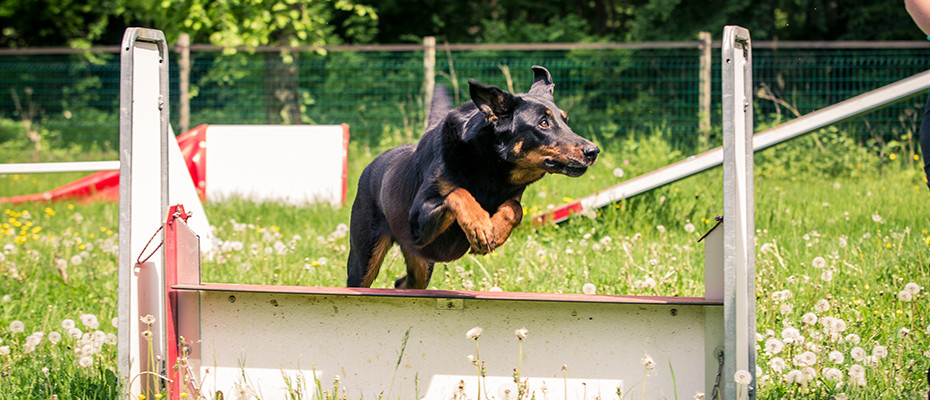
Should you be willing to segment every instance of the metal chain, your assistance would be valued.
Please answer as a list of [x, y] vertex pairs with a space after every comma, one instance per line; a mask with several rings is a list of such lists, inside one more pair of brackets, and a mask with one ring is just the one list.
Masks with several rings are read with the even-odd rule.
[[724, 363], [724, 351], [721, 349], [717, 349], [715, 352], [715, 357], [718, 361], [718, 371], [715, 379], [715, 383], [712, 392], [711, 400], [718, 400], [719, 398], [720, 387], [721, 379], [723, 373]]

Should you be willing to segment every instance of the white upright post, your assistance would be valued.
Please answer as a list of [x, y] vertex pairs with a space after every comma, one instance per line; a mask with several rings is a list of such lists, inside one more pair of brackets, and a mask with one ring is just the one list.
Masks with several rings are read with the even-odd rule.
[[[165, 348], [164, 337], [165, 322], [164, 307], [164, 254], [162, 249], [156, 247], [162, 242], [164, 233], [158, 229], [165, 220], [168, 202], [168, 50], [163, 32], [144, 28], [130, 28], [125, 32], [121, 48], [120, 141], [119, 264], [119, 328], [118, 363], [121, 378], [128, 379], [130, 392], [136, 394], [145, 389], [154, 390], [148, 383], [154, 381], [139, 374], [152, 369], [149, 360], [163, 361]], [[139, 321], [141, 315], [152, 314], [156, 320], [152, 328], [154, 341], [151, 354], [142, 334], [148, 326]], [[154, 372], [163, 374], [165, 365], [154, 365]]]
[[[751, 41], [748, 29], [736, 26], [726, 26], [723, 33], [722, 52], [722, 105], [723, 111], [724, 191], [724, 365], [721, 383], [724, 399], [755, 398], [755, 354], [754, 233], [753, 150], [752, 142], [753, 126]], [[748, 371], [754, 379], [748, 386], [741, 387], [734, 382], [734, 374], [740, 370]]]

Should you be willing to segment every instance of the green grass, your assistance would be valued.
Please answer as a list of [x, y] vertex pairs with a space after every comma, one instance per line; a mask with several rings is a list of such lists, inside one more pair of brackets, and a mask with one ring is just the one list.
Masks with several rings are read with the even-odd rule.
[[[759, 334], [760, 398], [829, 398], [843, 394], [853, 399], [926, 398], [926, 372], [930, 359], [930, 323], [926, 283], [930, 280], [930, 194], [910, 154], [879, 153], [844, 140], [821, 136], [816, 146], [808, 137], [756, 155], [757, 325]], [[94, 337], [71, 339], [60, 323], [71, 318], [83, 332], [116, 333], [110, 322], [116, 315], [117, 277], [116, 259], [117, 203], [59, 203], [0, 206], [0, 334], [10, 354], [0, 356], [0, 399], [44, 398], [115, 398], [120, 390], [114, 374], [116, 346], [106, 343], [77, 354]], [[722, 211], [719, 168], [601, 210], [595, 218], [577, 217], [562, 225], [535, 227], [527, 221], [515, 231], [508, 243], [486, 256], [467, 255], [456, 262], [437, 265], [430, 288], [580, 293], [585, 283], [594, 284], [600, 294], [703, 296], [703, 245], [696, 242]], [[202, 261], [207, 281], [264, 284], [343, 286], [349, 239], [339, 224], [349, 224], [349, 204], [339, 209], [324, 205], [303, 207], [232, 200], [220, 203], [208, 202], [204, 205], [217, 234], [219, 250]], [[529, 215], [682, 158], [658, 135], [603, 145], [604, 156], [583, 178], [547, 177], [527, 190], [522, 202]], [[74, 179], [72, 175], [0, 176], [0, 196], [46, 190]], [[404, 268], [399, 252], [391, 251], [374, 286], [389, 288]], [[353, 147], [349, 186], [373, 154]], [[802, 373], [808, 350], [816, 359], [810, 367], [816, 375], [802, 384], [785, 381]], [[804, 342], [784, 343], [784, 329], [796, 327]], [[26, 354], [24, 344], [35, 331], [44, 335], [34, 350]], [[877, 345], [885, 347], [888, 356], [858, 359], [859, 349], [871, 357]], [[99, 322], [97, 329], [83, 325], [83, 314], [93, 314]], [[908, 283], [916, 283], [919, 291], [909, 297], [901, 293]], [[14, 320], [24, 322], [24, 332], [14, 333], [8, 328]], [[864, 386], [848, 372], [864, 367]], [[844, 361], [835, 364], [829, 356], [833, 350], [843, 354]], [[50, 342], [51, 331], [65, 336], [57, 345]], [[841, 381], [833, 381], [830, 367], [838, 369]], [[779, 358], [788, 364], [780, 372], [774, 368]], [[80, 364], [83, 356], [90, 356], [90, 368]], [[766, 352], [777, 348], [776, 339], [784, 345], [779, 353]], [[617, 167], [623, 170], [622, 179], [614, 175]]]

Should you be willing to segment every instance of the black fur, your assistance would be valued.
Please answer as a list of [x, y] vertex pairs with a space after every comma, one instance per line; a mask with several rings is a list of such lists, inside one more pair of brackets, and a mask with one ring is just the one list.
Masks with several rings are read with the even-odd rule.
[[407, 265], [407, 275], [394, 282], [397, 288], [427, 288], [434, 262], [448, 262], [459, 258], [468, 251], [484, 254], [503, 244], [523, 217], [519, 202], [526, 187], [548, 172], [580, 177], [595, 161], [599, 150], [594, 144], [572, 132], [566, 121], [567, 117], [554, 103], [552, 76], [544, 67], [533, 67], [534, 81], [528, 93], [517, 95], [470, 80], [469, 89], [472, 101], [453, 109], [444, 88], [439, 86], [432, 102], [428, 128], [418, 144], [395, 147], [376, 157], [361, 175], [357, 196], [352, 208], [347, 286], [370, 286], [376, 277], [385, 254], [393, 243], [399, 244]]

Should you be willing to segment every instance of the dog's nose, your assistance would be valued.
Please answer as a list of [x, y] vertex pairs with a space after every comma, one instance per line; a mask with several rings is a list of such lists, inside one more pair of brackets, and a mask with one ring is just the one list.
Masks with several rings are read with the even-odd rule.
[[582, 150], [582, 152], [587, 161], [592, 162], [596, 160], [598, 153], [599, 155], [600, 149], [596, 145], [592, 144], [591, 145], [585, 146]]

